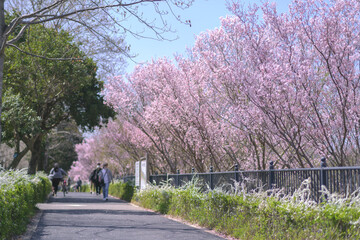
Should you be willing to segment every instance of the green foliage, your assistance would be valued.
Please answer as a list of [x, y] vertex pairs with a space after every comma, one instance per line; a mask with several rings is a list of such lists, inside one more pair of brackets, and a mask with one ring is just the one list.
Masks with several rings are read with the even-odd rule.
[[10, 88], [4, 94], [3, 109], [2, 118], [4, 127], [7, 131], [3, 131], [2, 140], [8, 143], [9, 146], [14, 147], [14, 136], [19, 139], [25, 136], [31, 135], [35, 132], [42, 132], [39, 126], [41, 122], [41, 118], [37, 115], [36, 111], [29, 107], [21, 97], [20, 94], [14, 94]]
[[144, 207], [166, 214], [177, 216], [189, 221], [240, 239], [360, 239], [360, 198], [353, 195], [351, 199], [343, 198], [329, 198], [326, 203], [318, 204], [306, 199], [304, 195], [308, 194], [308, 189], [302, 189], [290, 196], [283, 196], [281, 192], [269, 194], [268, 192], [249, 193], [243, 192], [229, 194], [218, 190], [203, 192], [195, 181], [184, 187], [176, 189], [166, 184], [159, 186], [152, 186], [145, 190], [137, 192], [133, 197], [133, 201]]
[[42, 173], [38, 173], [35, 175], [27, 175], [25, 171], [19, 170], [4, 171], [0, 169], [0, 239], [8, 239], [14, 235], [18, 235], [24, 232], [30, 217], [33, 215], [36, 209], [35, 205], [40, 202], [43, 202], [51, 191], [51, 184], [46, 175]]
[[75, 150], [75, 145], [81, 143], [82, 137], [76, 124], [72, 121], [64, 121], [59, 124], [56, 129], [50, 133], [47, 137], [46, 142], [47, 147], [46, 147], [48, 159], [48, 163], [44, 170], [45, 172], [49, 172], [56, 162], [66, 171], [66, 172], [70, 170], [72, 163], [78, 159], [77, 154]]
[[[93, 60], [87, 57], [80, 49], [79, 44], [73, 42], [73, 38], [68, 32], [53, 28], [48, 28], [42, 25], [36, 25], [27, 28], [24, 41], [19, 41], [17, 47], [23, 51], [13, 48], [7, 48], [5, 54], [3, 87], [4, 91], [3, 101], [4, 105], [2, 118], [4, 142], [11, 146], [21, 141], [28, 145], [33, 157], [28, 172], [34, 172], [37, 164], [42, 170], [41, 156], [44, 156], [44, 137], [61, 122], [72, 120], [84, 130], [92, 130], [102, 123], [106, 123], [109, 118], [114, 117], [114, 110], [104, 103], [102, 92], [104, 85], [96, 76], [97, 66]], [[33, 55], [23, 53], [22, 51], [29, 53]]]
[[82, 184], [80, 188], [80, 192], [90, 192], [90, 185], [88, 184]]
[[89, 129], [98, 126], [99, 122], [104, 121], [109, 117], [115, 116], [113, 110], [104, 104], [103, 97], [101, 93], [104, 83], [96, 78], [96, 73], [97, 67], [94, 61], [86, 56], [79, 48], [78, 44], [73, 43], [73, 39], [68, 32], [40, 26], [33, 26], [28, 29], [26, 41], [19, 44], [19, 48], [36, 55], [52, 59], [75, 59], [73, 60], [52, 60], [30, 56], [12, 48], [6, 49], [6, 58], [4, 68], [4, 89], [14, 94], [19, 94], [24, 104], [32, 109], [42, 117], [45, 127], [49, 127], [67, 118], [70, 114], [79, 126]]
[[[9, 12], [5, 10], [5, 22], [7, 26], [9, 26], [12, 20], [21, 16], [21, 12], [15, 9], [10, 12]], [[23, 26], [19, 24], [15, 26], [13, 34], [9, 36], [9, 39], [13, 39], [14, 37], [18, 35], [21, 30]], [[18, 41], [19, 43], [24, 42], [26, 37], [26, 34], [22, 35]]]
[[[90, 194], [90, 184], [86, 183], [85, 183], [81, 185], [80, 188], [79, 192], [89, 192]], [[75, 192], [77, 191], [76, 186], [78, 185], [74, 184], [73, 184], [69, 190], [71, 192]]]
[[109, 189], [109, 194], [113, 196], [117, 197], [123, 200], [130, 202], [133, 196], [134, 192], [134, 184], [130, 182], [127, 182], [125, 183], [121, 181], [117, 181], [114, 183], [110, 184]]

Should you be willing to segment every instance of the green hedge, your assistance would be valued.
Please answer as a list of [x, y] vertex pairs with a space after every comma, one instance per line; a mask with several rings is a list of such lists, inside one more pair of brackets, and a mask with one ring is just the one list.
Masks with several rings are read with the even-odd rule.
[[84, 183], [86, 184], [82, 184], [80, 188], [80, 192], [90, 192], [90, 184]]
[[269, 192], [262, 192], [250, 194], [243, 192], [235, 194], [229, 194], [218, 190], [203, 192], [194, 184], [190, 184], [184, 187], [176, 189], [167, 185], [158, 187], [154, 186], [142, 191], [137, 192], [133, 197], [133, 201], [141, 206], [163, 213], [179, 217], [196, 224], [213, 229], [239, 239], [360, 239], [360, 197], [344, 198], [329, 194], [327, 203], [317, 204], [307, 199], [308, 189], [299, 191], [291, 196], [284, 196], [280, 193], [269, 196]]
[[26, 231], [27, 224], [30, 218], [34, 213], [36, 209], [36, 204], [45, 200], [51, 191], [51, 184], [46, 175], [41, 173], [31, 176], [27, 175], [25, 170], [15, 170], [5, 171], [0, 168], [0, 239], [8, 239], [14, 235], [18, 235]]
[[109, 194], [113, 196], [117, 197], [123, 200], [130, 202], [134, 194], [134, 184], [131, 182], [127, 182], [125, 183], [121, 181], [117, 181], [114, 183], [110, 184], [109, 189]]

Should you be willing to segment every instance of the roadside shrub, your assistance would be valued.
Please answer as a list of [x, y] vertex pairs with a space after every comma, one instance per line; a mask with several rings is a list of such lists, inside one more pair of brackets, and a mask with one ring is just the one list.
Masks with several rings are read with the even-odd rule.
[[328, 200], [320, 204], [315, 203], [308, 198], [310, 191], [310, 181], [306, 180], [300, 188], [292, 195], [286, 195], [280, 190], [265, 191], [261, 190], [256, 192], [249, 193], [245, 190], [241, 191], [224, 192], [220, 189], [203, 191], [198, 185], [196, 179], [183, 187], [176, 189], [165, 183], [159, 186], [150, 186], [147, 190], [137, 191], [133, 198], [133, 202], [161, 213], [173, 215], [202, 226], [210, 228], [239, 239], [360, 239], [360, 196], [359, 192], [347, 197], [331, 194], [323, 188], [323, 192], [328, 196]]
[[109, 194], [113, 196], [117, 197], [128, 202], [130, 202], [133, 196], [134, 192], [134, 185], [132, 182], [128, 182], [124, 183], [123, 181], [117, 181], [114, 183], [109, 185]]
[[138, 191], [134, 196], [134, 201], [140, 203], [140, 205], [146, 208], [152, 209], [163, 214], [164, 214], [168, 213], [170, 205], [172, 201], [172, 197], [174, 193], [175, 189], [171, 187], [168, 183], [164, 183], [161, 187], [154, 186], [150, 186], [145, 190]]
[[80, 187], [80, 192], [90, 192], [90, 184], [84, 183], [86, 184], [82, 184]]
[[51, 184], [47, 177], [44, 173], [38, 173], [35, 175], [27, 175], [26, 170], [15, 170], [5, 171], [0, 168], [0, 239], [8, 239], [13, 236], [23, 233], [26, 229], [27, 224], [30, 218], [34, 213], [36, 209], [36, 203], [43, 202], [51, 191]]

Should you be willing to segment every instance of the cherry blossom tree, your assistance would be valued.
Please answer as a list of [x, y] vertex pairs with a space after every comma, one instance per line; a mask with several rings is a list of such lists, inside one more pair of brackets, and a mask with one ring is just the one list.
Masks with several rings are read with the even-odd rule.
[[234, 164], [239, 164], [241, 169], [266, 169], [269, 161], [274, 161], [278, 168], [309, 167], [318, 166], [320, 157], [326, 156], [333, 166], [357, 165], [360, 153], [360, 97], [360, 2], [355, 0], [331, 1], [297, 0], [290, 5], [288, 13], [278, 14], [274, 4], [253, 5], [246, 8], [237, 1], [229, 1], [228, 6], [234, 15], [222, 18], [220, 27], [200, 34], [188, 56], [177, 56], [175, 60], [159, 59], [138, 68], [131, 74], [110, 79], [107, 83], [105, 94], [107, 102], [117, 110], [118, 121], [108, 133], [117, 135], [112, 141], [134, 161], [141, 156], [135, 153], [151, 153], [154, 169], [174, 172], [177, 168], [187, 172], [192, 166], [202, 172], [213, 166], [218, 170], [231, 170]]
[[[359, 124], [358, 111], [359, 91], [359, 1], [307, 1], [294, 1], [288, 14], [277, 15], [275, 5], [265, 4], [260, 7], [251, 7], [246, 10], [236, 2], [228, 4], [235, 15], [224, 19], [221, 28], [204, 34], [198, 41], [194, 51], [199, 60], [208, 65], [214, 77], [213, 86], [221, 94], [225, 93], [235, 110], [236, 117], [229, 119], [236, 126], [264, 142], [264, 147], [270, 148], [271, 153], [268, 159], [277, 160], [283, 167], [294, 166], [315, 166], [315, 159], [322, 155], [328, 156], [332, 164], [340, 166], [355, 164], [359, 153]], [[260, 10], [264, 20], [258, 20]]]
[[[219, 118], [208, 106], [204, 92], [204, 81], [199, 81], [193, 75], [195, 71], [188, 68], [186, 62], [180, 63], [181, 67], [176, 66], [170, 61], [166, 59], [160, 59], [160, 60], [139, 68], [127, 79], [129, 83], [128, 89], [132, 89], [132, 91], [123, 89], [126, 83], [119, 78], [109, 81], [107, 88], [108, 102], [113, 104], [119, 110], [119, 116], [132, 116], [128, 120], [140, 129], [148, 138], [170, 167], [170, 171], [175, 172], [177, 168], [186, 169], [190, 170], [193, 166], [199, 171], [204, 171], [208, 170], [210, 165], [214, 165], [216, 169], [221, 169], [223, 151], [222, 143], [219, 139], [225, 140], [222, 134]], [[123, 94], [127, 98], [122, 98]], [[127, 111], [133, 111], [131, 114]]]

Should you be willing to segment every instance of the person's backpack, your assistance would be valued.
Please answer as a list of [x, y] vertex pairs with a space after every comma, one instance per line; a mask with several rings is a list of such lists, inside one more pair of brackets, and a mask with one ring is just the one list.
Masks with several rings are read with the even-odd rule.
[[99, 177], [100, 179], [100, 184], [101, 186], [105, 186], [104, 178]]
[[89, 178], [89, 180], [94, 182], [95, 180], [96, 182], [96, 172], [95, 174], [96, 170], [94, 170], [91, 174]]
[[107, 169], [105, 173], [102, 177], [102, 174], [100, 174], [100, 171], [98, 175], [99, 181], [101, 186], [105, 186], [105, 182], [104, 179], [108, 172], [107, 173]]
[[50, 172], [50, 174], [48, 176], [49, 179], [52, 180], [54, 176], [54, 170], [53, 168]]

